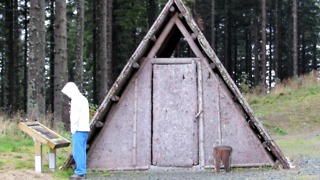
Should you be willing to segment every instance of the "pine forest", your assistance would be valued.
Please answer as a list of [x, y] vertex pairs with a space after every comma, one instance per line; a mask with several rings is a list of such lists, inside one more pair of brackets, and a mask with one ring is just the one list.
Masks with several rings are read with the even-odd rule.
[[[129, 59], [160, 13], [167, 1], [162, 0], [26, 0], [0, 0], [0, 108], [9, 115], [18, 112], [24, 112], [27, 118], [37, 119], [49, 113], [53, 113], [52, 124], [63, 121], [68, 124], [68, 98], [61, 93], [61, 89], [69, 81], [74, 81], [92, 105], [99, 105]], [[204, 35], [234, 81], [239, 87], [241, 91], [248, 91], [253, 88], [260, 88], [262, 92], [266, 93], [278, 83], [284, 80], [317, 71], [320, 64], [320, 0], [182, 0]], [[189, 47], [181, 43], [174, 53], [180, 57], [186, 57], [190, 51]]]

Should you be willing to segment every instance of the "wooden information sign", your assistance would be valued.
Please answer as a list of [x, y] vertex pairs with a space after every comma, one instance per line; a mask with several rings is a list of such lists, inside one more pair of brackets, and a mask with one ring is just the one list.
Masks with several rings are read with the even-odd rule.
[[56, 149], [69, 146], [70, 142], [70, 141], [66, 139], [50, 129], [40, 123], [36, 121], [32, 121], [30, 122], [20, 122], [18, 125], [19, 129], [20, 129], [28, 134], [34, 139], [35, 143], [35, 171], [40, 172], [42, 172], [42, 144], [44, 144], [48, 145], [50, 149], [49, 160], [49, 169], [53, 172], [56, 168]]

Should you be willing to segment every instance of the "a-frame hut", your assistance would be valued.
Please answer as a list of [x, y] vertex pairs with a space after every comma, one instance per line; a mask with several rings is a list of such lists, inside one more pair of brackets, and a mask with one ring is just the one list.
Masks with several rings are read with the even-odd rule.
[[[214, 167], [213, 148], [220, 145], [227, 145], [233, 147], [231, 167], [273, 166], [278, 164], [285, 168], [290, 168], [289, 164], [281, 151], [258, 120], [207, 41], [181, 0], [168, 0], [167, 4], [130, 59], [113, 85], [99, 108], [92, 121], [88, 142], [87, 167], [91, 169], [126, 170], [181, 167], [205, 169]], [[189, 57], [173, 57], [177, 44], [183, 42], [189, 46], [192, 51]], [[68, 166], [74, 164], [71, 155], [64, 165]]]

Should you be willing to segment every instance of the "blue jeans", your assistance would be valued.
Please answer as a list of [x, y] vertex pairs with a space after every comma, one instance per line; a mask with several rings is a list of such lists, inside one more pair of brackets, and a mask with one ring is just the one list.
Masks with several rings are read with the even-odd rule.
[[76, 133], [72, 134], [73, 146], [73, 157], [75, 161], [76, 165], [76, 170], [75, 168], [74, 173], [78, 175], [82, 175], [86, 174], [86, 148], [88, 136], [88, 132], [83, 132], [77, 131]]

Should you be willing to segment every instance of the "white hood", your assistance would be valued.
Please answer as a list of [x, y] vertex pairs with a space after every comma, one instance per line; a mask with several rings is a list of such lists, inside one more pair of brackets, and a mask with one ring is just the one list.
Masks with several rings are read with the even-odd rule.
[[71, 133], [73, 133], [73, 134], [77, 131], [81, 131], [88, 132], [90, 131], [89, 118], [89, 104], [87, 98], [82, 95], [79, 90], [75, 83], [71, 82], [68, 82], [61, 91], [71, 99], [70, 118], [70, 123]]
[[75, 83], [71, 82], [68, 82], [61, 91], [71, 99], [75, 98], [75, 97], [80, 95], [78, 94], [81, 94], [78, 88]]

